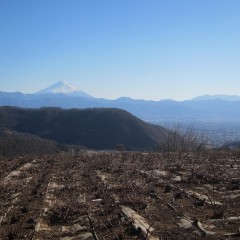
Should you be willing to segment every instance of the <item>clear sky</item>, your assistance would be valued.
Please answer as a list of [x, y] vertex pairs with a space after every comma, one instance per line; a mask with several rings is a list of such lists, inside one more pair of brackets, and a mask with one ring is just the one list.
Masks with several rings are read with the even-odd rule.
[[126, 96], [139, 99], [151, 99], [156, 100], [170, 98], [179, 100], [188, 99], [198, 95], [209, 94], [235, 94], [240, 95], [240, 0], [235, 0], [0, 0], [0, 91], [19, 91], [30, 93], [40, 90], [58, 81], [66, 80], [82, 90], [94, 96], [114, 99], [122, 96]]

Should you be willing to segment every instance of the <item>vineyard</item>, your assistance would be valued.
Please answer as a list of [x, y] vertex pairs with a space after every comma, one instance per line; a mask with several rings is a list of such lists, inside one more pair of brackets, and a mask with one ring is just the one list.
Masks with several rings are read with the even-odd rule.
[[188, 153], [163, 153], [117, 152], [104, 152], [84, 151], [78, 154], [66, 153], [36, 158], [24, 157], [0, 160], [0, 239], [31, 239], [36, 240], [59, 239], [64, 240], [91, 239], [100, 240], [107, 239], [112, 240], [135, 239], [149, 240], [162, 239], [240, 239], [240, 152], [208, 152], [192, 154]]

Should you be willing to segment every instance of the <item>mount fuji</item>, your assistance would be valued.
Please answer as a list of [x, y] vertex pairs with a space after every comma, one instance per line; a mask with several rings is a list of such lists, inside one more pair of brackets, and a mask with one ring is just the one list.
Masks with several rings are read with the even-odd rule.
[[62, 94], [71, 96], [84, 97], [89, 98], [93, 98], [92, 96], [80, 90], [68, 82], [66, 81], [60, 81], [40, 91], [35, 93], [36, 95], [40, 95], [57, 94]]

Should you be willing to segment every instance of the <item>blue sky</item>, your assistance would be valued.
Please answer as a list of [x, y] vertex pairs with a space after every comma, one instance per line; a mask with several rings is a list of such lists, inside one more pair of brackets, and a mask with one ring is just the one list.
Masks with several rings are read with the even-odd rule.
[[114, 99], [122, 96], [126, 96], [139, 99], [151, 99], [156, 100], [170, 98], [179, 100], [188, 99], [198, 95], [209, 94], [240, 94], [240, 0], [86, 0], [0, 0], [0, 91], [19, 91], [30, 93], [40, 90], [58, 81], [66, 80], [82, 90], [94, 96]]

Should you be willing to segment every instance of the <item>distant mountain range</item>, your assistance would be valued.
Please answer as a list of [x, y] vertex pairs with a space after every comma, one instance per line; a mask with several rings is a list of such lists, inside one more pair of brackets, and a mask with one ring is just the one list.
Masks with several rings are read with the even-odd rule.
[[[165, 140], [169, 131], [162, 127], [150, 124], [143, 121], [123, 110], [115, 109], [105, 109], [103, 108], [79, 110], [81, 109], [73, 109], [65, 110], [58, 108], [25, 109], [13, 107], [0, 107], [0, 129], [4, 129], [11, 133], [14, 132], [14, 136], [18, 133], [18, 139], [22, 138], [27, 139], [33, 139], [25, 145], [31, 146], [30, 142], [33, 142], [32, 146], [36, 146], [35, 142], [39, 143], [46, 144], [38, 138], [30, 136], [37, 136], [43, 139], [49, 139], [64, 144], [78, 145], [95, 149], [114, 149], [118, 144], [123, 144], [127, 150], [154, 150], [161, 142]], [[57, 145], [53, 142], [49, 142], [49, 146], [50, 150], [54, 149]], [[27, 134], [31, 134], [25, 138], [23, 137]], [[9, 142], [12, 142], [12, 138], [10, 138]], [[2, 147], [0, 144], [0, 152]], [[25, 135], [19, 135], [20, 133]]]
[[184, 101], [164, 100], [156, 101], [140, 100], [136, 100], [126, 97], [122, 97], [115, 100], [111, 100], [100, 98], [96, 98], [78, 89], [66, 82], [59, 82], [35, 94], [25, 94], [18, 92], [12, 93], [0, 92], [0, 106], [13, 106], [29, 108], [49, 107], [74, 108], [116, 108], [123, 109], [146, 121], [172, 120], [176, 121], [189, 120], [193, 121], [197, 120], [212, 121], [240, 121], [240, 97], [238, 96], [217, 95], [213, 96], [208, 95], [197, 97], [193, 99]]
[[196, 101], [200, 101], [215, 100], [233, 101], [240, 101], [240, 96], [234, 95], [223, 95], [217, 94], [219, 95], [205, 95], [196, 97], [190, 100]]

